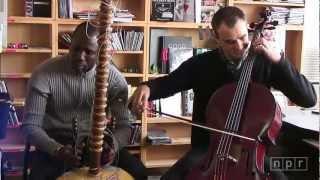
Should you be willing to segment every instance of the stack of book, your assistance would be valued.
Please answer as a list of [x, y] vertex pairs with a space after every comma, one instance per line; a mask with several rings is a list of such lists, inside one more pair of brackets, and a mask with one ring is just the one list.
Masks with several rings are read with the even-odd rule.
[[270, 11], [271, 14], [270, 19], [273, 21], [277, 21], [279, 25], [286, 24], [287, 22], [287, 21], [289, 14], [289, 9], [284, 7], [268, 7], [267, 6], [266, 11]]
[[166, 134], [166, 130], [161, 128], [150, 128], [149, 130], [148, 128], [147, 138], [147, 142], [151, 144], [152, 145], [169, 144], [171, 144], [171, 138]]
[[132, 22], [132, 20], [135, 16], [132, 14], [127, 10], [123, 10], [117, 9], [113, 14], [113, 21], [116, 22]]
[[74, 18], [80, 19], [83, 20], [87, 20], [96, 19], [98, 12], [96, 11], [81, 11], [77, 12], [74, 12], [73, 14]]
[[290, 8], [289, 12], [288, 23], [288, 24], [301, 25], [304, 23], [304, 8]]

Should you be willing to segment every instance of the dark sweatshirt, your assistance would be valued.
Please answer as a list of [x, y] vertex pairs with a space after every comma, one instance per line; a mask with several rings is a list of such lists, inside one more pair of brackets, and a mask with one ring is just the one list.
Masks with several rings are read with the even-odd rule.
[[[214, 50], [209, 52], [193, 57], [186, 61], [178, 68], [169, 75], [145, 82], [150, 88], [150, 96], [149, 100], [164, 98], [173, 95], [178, 92], [190, 89], [193, 89], [194, 93], [194, 98], [193, 115], [192, 120], [196, 123], [205, 124], [205, 115], [206, 107], [211, 96], [216, 90], [228, 83], [235, 82], [238, 78], [241, 70], [235, 71], [231, 70], [228, 61], [226, 61], [218, 50]], [[261, 56], [258, 56], [254, 64], [251, 78], [253, 82], [262, 84], [269, 88], [272, 87], [282, 92], [294, 103], [299, 106], [308, 107], [314, 106], [316, 102], [316, 94], [310, 82], [296, 70], [289, 60], [283, 57], [278, 64], [274, 64], [270, 61]], [[196, 127], [192, 127], [192, 137], [191, 139], [192, 147], [203, 147], [209, 145], [209, 133], [205, 130]]]

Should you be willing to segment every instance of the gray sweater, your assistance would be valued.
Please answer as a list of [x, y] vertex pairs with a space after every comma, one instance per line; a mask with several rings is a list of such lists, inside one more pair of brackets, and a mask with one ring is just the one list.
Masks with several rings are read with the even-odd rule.
[[[24, 118], [22, 125], [23, 132], [31, 143], [35, 145], [38, 150], [52, 154], [60, 145], [72, 143], [72, 119], [77, 118], [78, 124], [79, 139], [89, 135], [91, 127], [91, 115], [92, 115], [95, 85], [95, 68], [82, 75], [76, 74], [71, 67], [71, 62], [68, 55], [53, 58], [47, 61], [38, 66], [33, 73], [28, 85], [28, 92], [26, 102]], [[130, 128], [128, 118], [128, 110], [126, 106], [128, 95], [127, 85], [126, 81], [119, 71], [112, 65], [110, 65], [108, 93], [108, 107], [116, 124], [114, 134], [118, 142], [120, 148], [127, 144], [130, 133]]]

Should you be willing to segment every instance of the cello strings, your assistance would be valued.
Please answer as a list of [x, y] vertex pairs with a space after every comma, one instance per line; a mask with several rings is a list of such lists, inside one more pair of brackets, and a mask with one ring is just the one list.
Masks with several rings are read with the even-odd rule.
[[[235, 119], [232, 121], [232, 125], [231, 130], [238, 133], [239, 129], [240, 122], [244, 106], [244, 104], [246, 97], [250, 80], [252, 69], [255, 57], [250, 56], [248, 60], [247, 58], [244, 68], [245, 68], [243, 72], [244, 76], [241, 77], [240, 82], [243, 83], [239, 85], [239, 86], [241, 90], [241, 94], [240, 95], [238, 99], [237, 97], [237, 104], [235, 113], [233, 115], [232, 119]], [[227, 150], [225, 148], [224, 153], [229, 153], [231, 144], [229, 144]], [[232, 137], [227, 136], [228, 140], [230, 138], [232, 142]]]
[[[251, 75], [252, 69], [255, 57], [256, 56], [250, 56], [250, 58], [246, 60], [246, 62], [244, 65], [244, 71], [241, 73], [245, 75], [246, 76], [241, 76], [240, 83], [238, 87], [241, 87], [241, 92], [239, 98], [237, 98], [237, 100], [236, 104], [237, 104], [235, 113], [233, 113], [233, 118], [232, 116], [233, 121], [232, 122], [232, 126], [231, 130], [234, 132], [238, 132], [242, 113], [247, 92], [250, 81], [249, 82]], [[225, 157], [228, 157], [229, 155], [230, 150], [233, 137], [234, 136], [225, 136], [227, 139], [227, 148], [224, 148], [223, 153]], [[227, 162], [226, 160], [223, 166], [223, 170], [227, 166]], [[228, 171], [224, 170], [223, 173], [224, 171], [223, 179], [225, 179], [226, 173]]]
[[[230, 109], [235, 109], [234, 111], [230, 111], [228, 115], [227, 121], [225, 126], [225, 130], [230, 130], [228, 131], [236, 132], [237, 129], [235, 128], [236, 124], [240, 121], [240, 115], [242, 110], [241, 105], [241, 99], [239, 100], [239, 98], [243, 97], [243, 86], [247, 86], [244, 83], [247, 81], [244, 81], [248, 78], [247, 71], [250, 71], [250, 66], [246, 64], [250, 63], [250, 58], [245, 60], [244, 65], [243, 64], [244, 69], [241, 74], [240, 81], [237, 81], [243, 84], [237, 84], [237, 86], [236, 91], [234, 95], [233, 101]], [[220, 175], [219, 169], [221, 165], [222, 167], [221, 168], [223, 173], [220, 177], [225, 180], [226, 173], [227, 171], [225, 170], [226, 168], [229, 156], [229, 153], [233, 137], [228, 135], [223, 135], [220, 140], [220, 143], [218, 149], [218, 154], [222, 155], [224, 157], [222, 161], [222, 166], [220, 163], [220, 158], [219, 161], [219, 165], [218, 169], [216, 166], [216, 172], [217, 170]], [[249, 47], [245, 52], [244, 58], [248, 58], [247, 57], [249, 51]], [[240, 100], [240, 105], [239, 107], [239, 102]]]

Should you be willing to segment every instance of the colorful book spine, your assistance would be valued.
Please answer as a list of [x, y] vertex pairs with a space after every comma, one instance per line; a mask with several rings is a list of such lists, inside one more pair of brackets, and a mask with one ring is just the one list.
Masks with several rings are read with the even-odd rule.
[[33, 15], [33, 0], [25, 0], [25, 16], [32, 17]]

